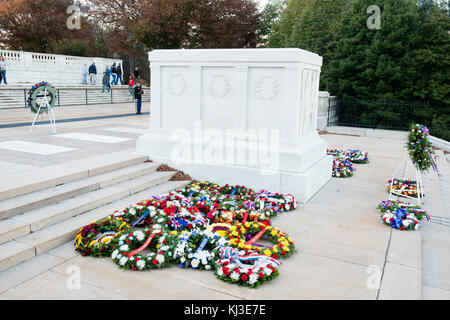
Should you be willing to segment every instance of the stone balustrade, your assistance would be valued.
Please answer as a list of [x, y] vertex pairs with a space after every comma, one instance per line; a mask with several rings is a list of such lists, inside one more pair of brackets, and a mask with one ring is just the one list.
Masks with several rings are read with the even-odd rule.
[[39, 53], [19, 51], [0, 50], [0, 55], [5, 58], [7, 65], [7, 78], [8, 84], [28, 84], [46, 81], [55, 85], [61, 84], [65, 84], [69, 85], [82, 83], [82, 70], [85, 63], [89, 67], [94, 61], [97, 68], [97, 74], [96, 81], [97, 85], [101, 85], [103, 72], [106, 68], [106, 66], [110, 66], [115, 62], [123, 65], [123, 61], [119, 59], [112, 59], [93, 57], [81, 57], [61, 55]]

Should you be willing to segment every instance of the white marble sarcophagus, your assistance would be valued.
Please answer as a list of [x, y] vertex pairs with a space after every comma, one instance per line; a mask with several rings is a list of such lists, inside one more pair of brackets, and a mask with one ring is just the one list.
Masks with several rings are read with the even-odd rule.
[[149, 131], [137, 140], [137, 151], [149, 155], [151, 160], [164, 163], [183, 171], [196, 180], [205, 180], [222, 184], [234, 184], [243, 185], [256, 189], [265, 189], [275, 192], [292, 193], [301, 202], [307, 202], [331, 177], [332, 158], [326, 155], [326, 145], [317, 132], [319, 82], [322, 63], [322, 58], [316, 54], [299, 49], [198, 49], [194, 50], [156, 50], [149, 53], [151, 73], [151, 113]]

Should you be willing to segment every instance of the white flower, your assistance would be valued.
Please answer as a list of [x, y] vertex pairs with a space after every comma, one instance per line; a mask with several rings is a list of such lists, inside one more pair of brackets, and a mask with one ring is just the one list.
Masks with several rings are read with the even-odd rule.
[[135, 259], [133, 255], [130, 259], [130, 261], [134, 261]]
[[411, 220], [403, 220], [402, 223], [405, 228], [408, 228], [409, 226], [412, 222]]
[[163, 245], [160, 249], [160, 250], [165, 251], [167, 251], [170, 247], [166, 245], [164, 247]]
[[219, 276], [223, 276], [224, 272], [223, 274], [222, 268], [218, 268], [217, 273]]
[[193, 257], [193, 254], [189, 254], [188, 257], [190, 259], [194, 258]]
[[183, 263], [187, 260], [183, 257], [180, 259], [181, 263]]
[[249, 277], [249, 284], [251, 285], [255, 284], [258, 280], [258, 275], [256, 273], [252, 273]]
[[122, 235], [119, 239], [120, 241], [124, 241], [126, 239], [126, 235]]
[[128, 251], [129, 249], [128, 245], [123, 245], [119, 247], [119, 250], [122, 251]]
[[158, 254], [155, 259], [160, 263], [164, 263], [165, 261], [165, 257], [163, 255], [159, 254]]
[[119, 264], [122, 266], [124, 266], [128, 260], [129, 259], [125, 256], [121, 256], [123, 257], [119, 260]]
[[266, 268], [265, 267], [264, 272], [267, 276], [270, 276], [272, 272], [272, 270], [268, 268]]
[[143, 241], [145, 238], [145, 236], [143, 232], [141, 231], [136, 231], [134, 234], [136, 237], [138, 241]]
[[230, 278], [234, 280], [238, 280], [239, 278], [239, 274], [233, 271], [230, 277]]
[[116, 259], [117, 256], [119, 252], [120, 251], [116, 249], [112, 254], [111, 257], [112, 259]]
[[199, 264], [199, 260], [197, 259], [193, 259], [195, 260], [192, 260], [191, 264], [193, 268], [197, 268]]
[[130, 208], [129, 212], [131, 215], [135, 215], [136, 213], [136, 208], [132, 207], [133, 208]]
[[210, 270], [211, 268], [211, 266], [210, 265], [206, 265], [205, 268], [206, 270]]
[[145, 261], [143, 260], [138, 260], [136, 264], [138, 268], [143, 269], [145, 266]]

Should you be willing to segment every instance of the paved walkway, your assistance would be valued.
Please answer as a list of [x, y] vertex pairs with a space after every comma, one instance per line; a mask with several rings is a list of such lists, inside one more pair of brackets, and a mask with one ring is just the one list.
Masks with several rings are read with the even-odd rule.
[[[52, 108], [56, 116], [56, 121], [61, 120], [89, 118], [118, 116], [123, 115], [135, 114], [136, 112], [134, 103], [119, 103], [115, 104], [100, 104], [96, 105], [66, 106]], [[0, 128], [10, 127], [25, 123], [32, 123], [36, 114], [30, 111], [30, 109], [20, 108], [16, 108], [14, 109], [10, 109], [0, 110]], [[143, 102], [142, 107], [142, 112], [148, 113], [150, 108], [150, 102]], [[39, 121], [43, 121], [47, 122], [49, 120], [45, 114], [39, 117]]]
[[[275, 218], [272, 223], [291, 236], [299, 252], [283, 262], [279, 277], [256, 290], [230, 285], [215, 278], [213, 272], [181, 269], [174, 265], [169, 268], [144, 272], [123, 272], [108, 258], [96, 259], [81, 256], [75, 252], [72, 243], [68, 243], [0, 273], [0, 299], [234, 299], [422, 299], [433, 298], [450, 299], [450, 228], [438, 222], [426, 222], [421, 232], [402, 232], [393, 230], [379, 222], [379, 213], [375, 208], [379, 202], [389, 197], [384, 187], [387, 179], [406, 156], [403, 140], [333, 135], [322, 136], [332, 148], [358, 148], [369, 152], [370, 164], [357, 166], [356, 176], [348, 179], [333, 179], [318, 192], [311, 201], [296, 210]], [[106, 119], [58, 124], [57, 135], [49, 135], [49, 128], [43, 127], [29, 135], [25, 127], [0, 129], [0, 162], [3, 174], [19, 171], [30, 166], [37, 168], [105, 153], [134, 148], [136, 139], [148, 124], [149, 116], [137, 116], [129, 118]], [[441, 172], [445, 180], [433, 173], [424, 178], [428, 194], [424, 207], [429, 210], [432, 216], [445, 217], [446, 203], [442, 192], [442, 185], [449, 177], [448, 172]], [[1, 143], [16, 141], [47, 144], [54, 154], [42, 154], [30, 144], [28, 152], [16, 151], [18, 143], [1, 148]], [[111, 106], [96, 107], [90, 106], [90, 113], [98, 115]], [[73, 117], [78, 117], [85, 107], [73, 108]], [[79, 287], [73, 286], [78, 270], [81, 282]], [[56, 147], [75, 149], [60, 153]], [[407, 168], [406, 175], [412, 175], [412, 168]], [[146, 198], [151, 195], [137, 195]], [[66, 116], [59, 113], [58, 118]]]

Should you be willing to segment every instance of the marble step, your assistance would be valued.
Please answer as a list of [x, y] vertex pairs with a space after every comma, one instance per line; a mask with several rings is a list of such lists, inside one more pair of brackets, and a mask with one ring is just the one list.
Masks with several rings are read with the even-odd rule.
[[30, 233], [32, 233], [51, 225], [65, 220], [110, 203], [154, 186], [168, 181], [173, 176], [174, 172], [154, 172], [126, 181], [91, 192], [34, 210], [21, 214], [10, 219], [28, 225]]
[[132, 152], [122, 151], [65, 163], [61, 165], [53, 165], [41, 168], [29, 170], [0, 177], [0, 201], [9, 199], [74, 181], [137, 164], [145, 162], [149, 157]]
[[34, 192], [28, 194], [5, 200], [0, 203], [0, 220], [12, 217], [32, 210], [37, 209], [49, 204], [60, 202], [66, 199], [74, 197], [85, 193], [94, 191], [108, 186], [117, 183], [156, 171], [160, 164], [151, 162], [153, 163], [142, 163], [132, 166], [119, 169], [80, 180], [71, 182], [54, 187]]
[[82, 214], [49, 226], [37, 231], [0, 245], [0, 272], [14, 266], [33, 257], [74, 239], [79, 229], [95, 220], [105, 218], [116, 210], [119, 210], [129, 205], [149, 198], [154, 195], [158, 195], [164, 193], [183, 187], [189, 183], [189, 181], [168, 181], [143, 190], [130, 196], [119, 199], [111, 203], [86, 212]]

